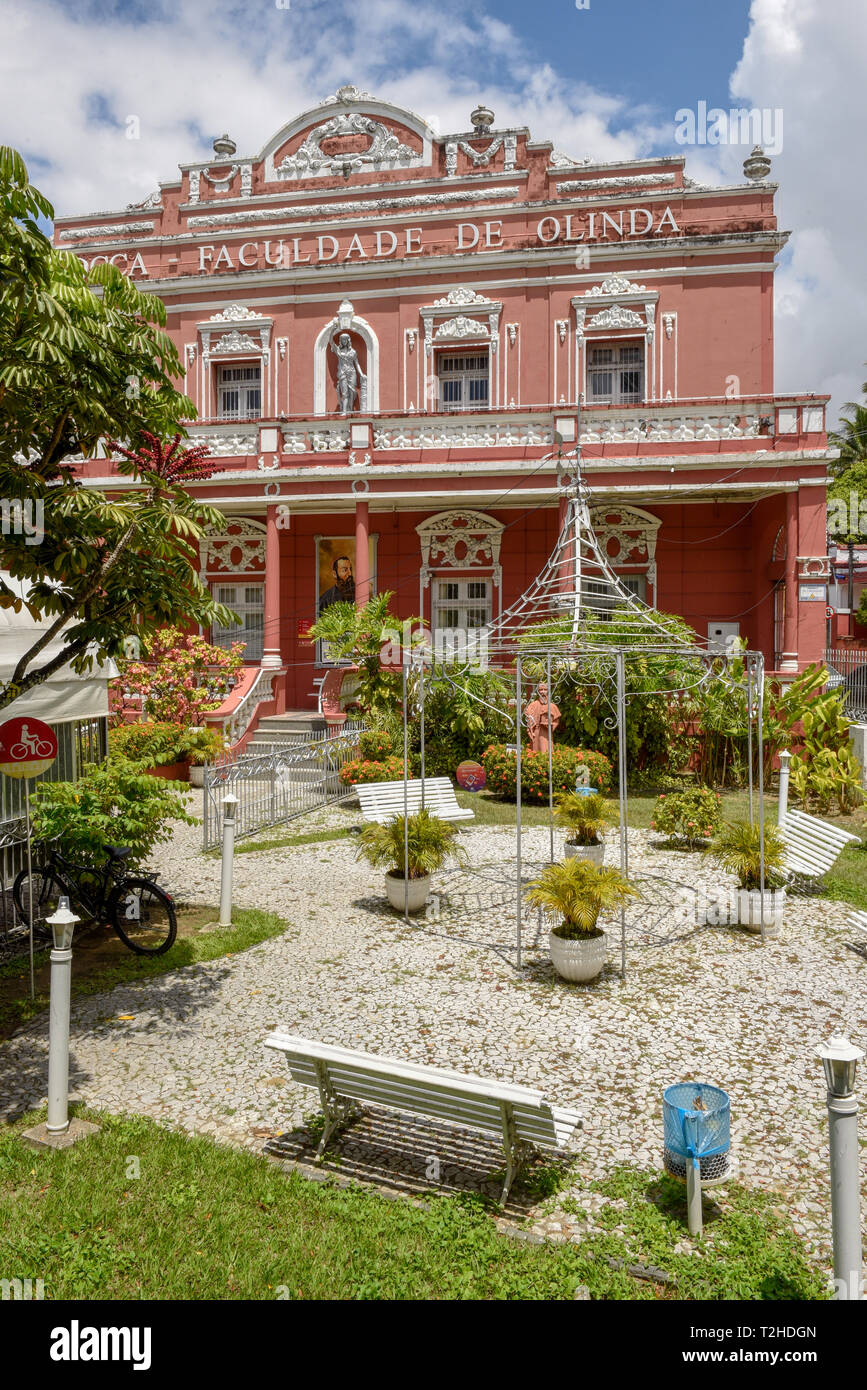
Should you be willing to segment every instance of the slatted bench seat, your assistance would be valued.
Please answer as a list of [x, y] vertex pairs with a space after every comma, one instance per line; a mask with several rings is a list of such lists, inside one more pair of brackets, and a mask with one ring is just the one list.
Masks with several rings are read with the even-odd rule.
[[[358, 794], [362, 812], [365, 819], [383, 824], [404, 814], [404, 781], [397, 781], [357, 784], [354, 789]], [[424, 808], [443, 820], [452, 821], [474, 819], [473, 809], [459, 807], [453, 785], [448, 777], [424, 778]], [[422, 779], [410, 779], [407, 784], [406, 803], [410, 816], [422, 808]]]
[[867, 931], [867, 912], [855, 910], [849, 913], [846, 919], [847, 925], [862, 931]]
[[302, 1085], [318, 1088], [326, 1123], [316, 1154], [320, 1159], [332, 1135], [359, 1112], [359, 1103], [365, 1102], [450, 1122], [454, 1125], [501, 1135], [506, 1156], [506, 1175], [501, 1200], [503, 1205], [523, 1162], [534, 1147], [562, 1148], [582, 1120], [578, 1111], [552, 1105], [536, 1090], [313, 1041], [276, 1030], [265, 1041], [265, 1046], [284, 1054], [293, 1080]]
[[795, 879], [818, 880], [831, 869], [845, 846], [849, 843], [861, 843], [859, 837], [809, 814], [789, 808], [779, 826], [786, 847], [784, 865], [785, 872]]

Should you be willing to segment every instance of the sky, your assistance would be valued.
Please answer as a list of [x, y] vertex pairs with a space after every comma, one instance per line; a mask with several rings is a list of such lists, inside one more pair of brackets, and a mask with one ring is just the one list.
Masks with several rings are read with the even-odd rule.
[[242, 154], [257, 153], [275, 130], [346, 82], [419, 112], [442, 131], [467, 130], [469, 110], [481, 99], [495, 111], [495, 125], [524, 125], [570, 154], [599, 160], [685, 152], [688, 176], [707, 182], [741, 181], [745, 144], [680, 144], [676, 138], [679, 111], [738, 106], [767, 111], [780, 227], [793, 232], [776, 276], [776, 390], [830, 392], [833, 412], [860, 395], [867, 372], [867, 279], [863, 246], [867, 212], [863, 146], [867, 117], [867, 2], [857, 0], [522, 0], [154, 0], [0, 0], [0, 140], [22, 151], [33, 179], [62, 215], [125, 207], [175, 175], [177, 162], [207, 158], [215, 135], [228, 130]]

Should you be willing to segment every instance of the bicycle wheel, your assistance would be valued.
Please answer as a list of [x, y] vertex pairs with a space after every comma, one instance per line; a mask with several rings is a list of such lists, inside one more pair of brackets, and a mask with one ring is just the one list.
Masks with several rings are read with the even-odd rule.
[[107, 905], [107, 917], [117, 934], [127, 947], [137, 954], [158, 955], [167, 951], [174, 942], [177, 932], [177, 923], [174, 903], [170, 896], [148, 879], [131, 876], [123, 879], [112, 892]]
[[12, 890], [13, 900], [20, 919], [26, 927], [30, 925], [30, 895], [29, 886], [32, 877], [32, 893], [34, 924], [35, 929], [42, 927], [47, 931], [51, 930], [45, 926], [46, 919], [55, 911], [61, 887], [57, 884], [52, 871], [35, 868], [30, 876], [26, 867], [16, 876]]

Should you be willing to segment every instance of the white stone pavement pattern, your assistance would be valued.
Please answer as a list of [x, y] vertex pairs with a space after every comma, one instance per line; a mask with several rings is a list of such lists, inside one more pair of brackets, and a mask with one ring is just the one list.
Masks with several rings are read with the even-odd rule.
[[[832, 1031], [844, 1030], [860, 1045], [867, 1040], [866, 962], [845, 922], [846, 905], [790, 896], [780, 939], [765, 943], [736, 928], [696, 927], [693, 914], [639, 905], [633, 909], [628, 979], [619, 979], [619, 943], [614, 941], [604, 975], [592, 986], [568, 986], [553, 974], [534, 913], [525, 914], [529, 948], [522, 975], [507, 956], [514, 934], [514, 898], [486, 877], [441, 878], [440, 918], [407, 928], [385, 903], [380, 873], [355, 858], [355, 841], [347, 838], [236, 856], [235, 904], [275, 911], [290, 924], [286, 933], [239, 954], [72, 1001], [71, 1090], [89, 1106], [148, 1115], [161, 1122], [261, 1152], [265, 1135], [288, 1130], [318, 1108], [318, 1096], [290, 1082], [281, 1059], [261, 1046], [274, 1026], [313, 1038], [538, 1087], [551, 1101], [580, 1107], [586, 1127], [575, 1136], [581, 1177], [570, 1194], [591, 1213], [601, 1202], [585, 1185], [621, 1164], [661, 1168], [661, 1091], [674, 1081], [695, 1080], [721, 1085], [730, 1095], [735, 1174], [749, 1185], [782, 1194], [782, 1204], [816, 1257], [828, 1263], [830, 1218], [824, 1086], [814, 1044]], [[48, 1015], [40, 1016], [0, 1048], [0, 1117], [45, 1102]], [[182, 901], [214, 904], [219, 896], [219, 860], [199, 854], [200, 830], [181, 826], [154, 865]], [[630, 871], [675, 877], [695, 889], [719, 887], [722, 875], [701, 855], [661, 850], [651, 832], [630, 831]], [[508, 828], [473, 826], [460, 832], [473, 864], [514, 874], [515, 836]], [[284, 833], [360, 824], [359, 815], [339, 807], [304, 817]], [[538, 1214], [537, 1229], [556, 1239], [581, 1238], [582, 1222], [551, 1209]], [[540, 861], [548, 856], [548, 830], [534, 827], [524, 835], [524, 856]], [[616, 840], [610, 838], [607, 861], [616, 862]]]

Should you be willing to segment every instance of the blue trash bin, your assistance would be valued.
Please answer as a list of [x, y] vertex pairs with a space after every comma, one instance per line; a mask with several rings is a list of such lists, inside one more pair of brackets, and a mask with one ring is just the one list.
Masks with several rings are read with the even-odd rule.
[[664, 1168], [672, 1176], [685, 1180], [687, 1164], [697, 1161], [702, 1184], [721, 1181], [729, 1172], [730, 1134], [730, 1104], [728, 1095], [718, 1087], [702, 1083], [681, 1083], [666, 1088], [663, 1093]]

